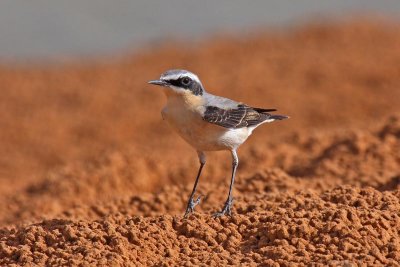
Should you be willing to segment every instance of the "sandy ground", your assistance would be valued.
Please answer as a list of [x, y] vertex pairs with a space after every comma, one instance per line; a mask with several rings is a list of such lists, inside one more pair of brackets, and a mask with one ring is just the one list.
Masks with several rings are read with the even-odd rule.
[[[216, 265], [283, 266], [316, 263], [322, 266], [350, 266], [354, 264], [400, 266], [400, 49], [400, 26], [391, 23], [366, 20], [356, 20], [334, 24], [314, 24], [290, 30], [275, 32], [260, 32], [244, 40], [228, 36], [220, 36], [189, 49], [181, 43], [168, 43], [143, 49], [139, 53], [105, 62], [23, 69], [4, 66], [0, 68], [0, 83], [2, 88], [0, 129], [0, 265], [122, 265], [129, 266]], [[256, 106], [279, 109], [280, 113], [290, 115], [292, 119], [260, 127], [239, 151], [240, 163], [234, 195], [235, 199], [233, 216], [215, 219], [209, 215], [221, 208], [228, 189], [230, 162], [229, 152], [210, 153], [199, 187], [203, 202], [187, 220], [181, 218], [198, 166], [196, 154], [162, 120], [160, 114], [165, 99], [161, 91], [146, 84], [168, 68], [185, 68], [198, 73], [208, 91]]]

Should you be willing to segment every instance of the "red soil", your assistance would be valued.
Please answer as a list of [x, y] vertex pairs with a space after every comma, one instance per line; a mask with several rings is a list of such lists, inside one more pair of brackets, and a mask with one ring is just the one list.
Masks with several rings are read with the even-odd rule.
[[[0, 81], [2, 85], [0, 132], [0, 202], [0, 265], [139, 265], [197, 265], [201, 264], [286, 266], [292, 263], [339, 266], [355, 264], [399, 266], [400, 258], [400, 100], [400, 29], [398, 25], [359, 21], [338, 24], [312, 25], [282, 33], [263, 33], [244, 40], [228, 37], [211, 40], [193, 48], [172, 44], [150, 49], [139, 54], [112, 62], [37, 69], [0, 68]], [[211, 153], [199, 186], [199, 194], [204, 195], [202, 203], [188, 219], [183, 220], [182, 215], [197, 169], [197, 156], [159, 117], [165, 99], [160, 91], [147, 85], [146, 81], [157, 77], [168, 68], [185, 68], [196, 72], [210, 92], [236, 99], [255, 106], [278, 108], [280, 113], [292, 116], [289, 120], [260, 127], [239, 151], [240, 163], [234, 194], [234, 216], [214, 219], [209, 215], [221, 208], [228, 189], [230, 165], [229, 153]]]

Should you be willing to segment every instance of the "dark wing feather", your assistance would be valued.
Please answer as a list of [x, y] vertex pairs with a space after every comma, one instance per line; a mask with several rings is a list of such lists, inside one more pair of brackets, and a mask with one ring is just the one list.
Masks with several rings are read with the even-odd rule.
[[222, 126], [226, 128], [239, 128], [253, 126], [258, 124], [271, 117], [271, 115], [263, 112], [275, 111], [271, 109], [255, 109], [246, 105], [240, 104], [235, 108], [229, 109], [225, 109], [213, 106], [208, 106], [204, 114], [203, 119], [208, 122]]

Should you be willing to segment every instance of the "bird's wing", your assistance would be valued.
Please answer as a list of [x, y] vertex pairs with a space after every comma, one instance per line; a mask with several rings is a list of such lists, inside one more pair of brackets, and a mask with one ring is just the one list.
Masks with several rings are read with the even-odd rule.
[[237, 128], [248, 127], [256, 125], [268, 119], [271, 115], [267, 113], [260, 113], [254, 109], [244, 104], [240, 104], [235, 107], [231, 108], [223, 108], [215, 106], [207, 106], [203, 115], [203, 120], [227, 128]]
[[270, 121], [287, 119], [289, 116], [279, 115], [272, 115], [267, 112], [272, 112], [277, 110], [275, 109], [267, 109], [251, 107], [242, 103], [226, 98], [218, 96], [213, 95], [205, 92], [204, 97], [206, 100], [205, 110], [202, 116], [205, 121], [227, 128], [238, 128], [255, 126], [265, 121]]

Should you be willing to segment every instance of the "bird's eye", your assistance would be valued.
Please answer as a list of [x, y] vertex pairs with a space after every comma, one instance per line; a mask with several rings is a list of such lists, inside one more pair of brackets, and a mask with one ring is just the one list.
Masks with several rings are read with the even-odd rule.
[[190, 84], [191, 80], [191, 79], [187, 77], [183, 77], [181, 81], [182, 84], [186, 86]]

